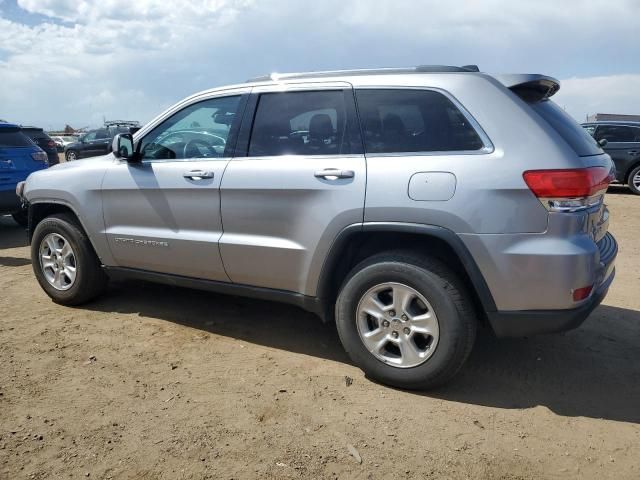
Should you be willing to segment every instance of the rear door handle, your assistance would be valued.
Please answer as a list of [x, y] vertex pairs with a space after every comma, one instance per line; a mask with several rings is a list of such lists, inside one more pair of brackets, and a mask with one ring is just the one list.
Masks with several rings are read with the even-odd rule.
[[330, 168], [319, 171], [315, 171], [314, 176], [317, 178], [323, 178], [328, 180], [332, 180], [348, 178], [353, 178], [355, 175], [354, 171], [350, 170], [344, 170], [333, 168]]
[[629, 153], [627, 154], [634, 155], [635, 155], [639, 153], [639, 151], [637, 150], [632, 150], [627, 152]]
[[209, 171], [197, 170], [191, 170], [193, 171], [184, 172], [183, 177], [188, 179], [195, 180], [211, 179], [214, 178], [214, 173]]

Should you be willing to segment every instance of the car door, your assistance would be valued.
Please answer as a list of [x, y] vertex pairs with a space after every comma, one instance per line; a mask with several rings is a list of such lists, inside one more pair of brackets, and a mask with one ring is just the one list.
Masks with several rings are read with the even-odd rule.
[[82, 158], [94, 156], [93, 153], [94, 143], [96, 139], [96, 135], [97, 131], [90, 131], [84, 135], [79, 138], [78, 150], [79, 150], [78, 154], [79, 158]]
[[86, 145], [85, 156], [89, 157], [103, 155], [109, 153], [109, 149], [110, 143], [109, 133], [107, 129], [98, 129], [95, 133], [94, 138], [88, 141]]
[[219, 188], [222, 175], [234, 151], [237, 128], [248, 89], [237, 89], [201, 98], [191, 99], [174, 110], [154, 126], [145, 127], [136, 138], [136, 145], [142, 160], [136, 164], [117, 160], [107, 171], [102, 185], [103, 207], [106, 238], [117, 266], [209, 280], [228, 281], [221, 261], [218, 244], [222, 231]]
[[226, 271], [234, 283], [278, 289], [314, 295], [322, 263], [336, 235], [347, 225], [362, 223], [365, 196], [366, 168], [355, 112], [355, 105], [351, 84], [341, 83], [286, 84], [276, 87], [254, 88], [241, 131], [237, 149], [245, 149], [245, 157], [236, 156], [229, 164], [222, 180], [221, 190], [224, 231], [220, 241], [220, 248]]
[[627, 174], [630, 170], [640, 159], [640, 128], [623, 125], [599, 125], [596, 130], [595, 135], [596, 140], [606, 139], [607, 143], [603, 148], [611, 157], [616, 167], [618, 181], [624, 182]]

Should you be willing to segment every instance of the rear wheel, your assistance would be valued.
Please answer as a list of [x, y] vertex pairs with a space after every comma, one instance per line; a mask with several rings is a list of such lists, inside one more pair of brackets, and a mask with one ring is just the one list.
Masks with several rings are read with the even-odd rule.
[[37, 225], [34, 232], [31, 247], [32, 264], [36, 278], [45, 291], [55, 302], [66, 305], [76, 305], [89, 301], [103, 292], [107, 284], [107, 278], [87, 237], [74, 217], [68, 214], [56, 214], [46, 218]]
[[450, 380], [459, 370], [469, 355], [475, 339], [477, 324], [471, 299], [457, 275], [436, 259], [399, 252], [374, 256], [355, 267], [341, 289], [336, 305], [336, 323], [341, 340], [350, 357], [369, 377], [393, 386], [410, 389], [424, 389], [436, 387]]
[[640, 165], [632, 170], [629, 175], [628, 181], [628, 185], [632, 192], [637, 195], [640, 195]]
[[78, 159], [78, 155], [76, 151], [72, 150], [68, 150], [65, 155], [66, 161], [74, 161]]

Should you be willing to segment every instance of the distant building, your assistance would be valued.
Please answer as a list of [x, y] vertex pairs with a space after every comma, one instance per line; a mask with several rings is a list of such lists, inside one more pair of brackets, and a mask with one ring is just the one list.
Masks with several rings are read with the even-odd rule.
[[604, 121], [627, 121], [640, 122], [640, 115], [615, 114], [603, 113], [598, 113], [587, 116], [587, 122]]

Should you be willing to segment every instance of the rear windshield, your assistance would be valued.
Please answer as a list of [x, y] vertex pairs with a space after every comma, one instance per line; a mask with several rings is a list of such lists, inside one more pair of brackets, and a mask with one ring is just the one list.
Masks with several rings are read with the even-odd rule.
[[604, 153], [593, 137], [570, 116], [556, 104], [550, 100], [545, 100], [529, 104], [567, 143], [568, 143], [578, 156], [585, 156], [598, 155]]
[[49, 138], [47, 134], [44, 131], [35, 129], [27, 129], [23, 128], [22, 131], [24, 133], [28, 136], [33, 139], [47, 139]]
[[28, 147], [33, 145], [33, 143], [25, 134], [20, 131], [16, 129], [0, 129], [0, 147]]

